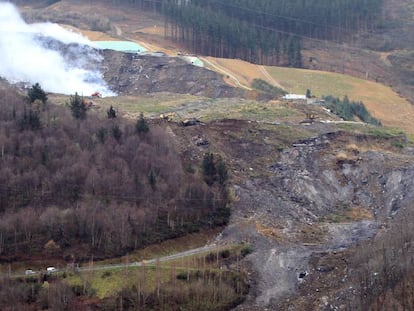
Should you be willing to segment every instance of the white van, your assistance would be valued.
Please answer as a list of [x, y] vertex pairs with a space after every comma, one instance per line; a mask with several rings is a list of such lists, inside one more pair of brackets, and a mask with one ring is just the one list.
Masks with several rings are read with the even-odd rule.
[[51, 266], [52, 267], [47, 267], [46, 271], [48, 272], [46, 273], [52, 273], [57, 271], [57, 269], [56, 268]]

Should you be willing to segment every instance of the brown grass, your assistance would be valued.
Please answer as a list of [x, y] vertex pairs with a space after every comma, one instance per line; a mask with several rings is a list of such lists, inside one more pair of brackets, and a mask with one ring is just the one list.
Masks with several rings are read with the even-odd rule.
[[350, 158], [346, 152], [342, 151], [341, 151], [337, 153], [336, 158], [337, 161], [345, 161], [350, 160]]
[[262, 79], [274, 85], [273, 81], [269, 81], [268, 77], [265, 73], [260, 70], [260, 66], [253, 64], [237, 59], [228, 59], [209, 57], [204, 57], [209, 61], [224, 71], [237, 78], [241, 85], [250, 86], [254, 79]]
[[[309, 70], [274, 67], [265, 67], [265, 72], [261, 66], [235, 59], [225, 59], [209, 57], [204, 58], [221, 69], [214, 68], [224, 76], [224, 80], [230, 84], [235, 85], [239, 84], [248, 88], [254, 79], [260, 78], [274, 85], [278, 84], [292, 93], [305, 93], [309, 87], [315, 96], [330, 95], [341, 97], [347, 95], [351, 100], [364, 102], [371, 114], [387, 126], [400, 128], [410, 134], [414, 134], [414, 128], [412, 124], [414, 117], [414, 107], [406, 100], [393, 91], [390, 87], [374, 82], [335, 73]], [[134, 40], [153, 51], [162, 51], [170, 55], [175, 55], [180, 49], [177, 44], [163, 38], [163, 28], [159, 21], [154, 21], [146, 16], [138, 16], [136, 11], [127, 12], [118, 10], [113, 7], [108, 7], [103, 11], [103, 15], [119, 14], [124, 19], [120, 22], [113, 22], [119, 31], [118, 35], [126, 39]], [[87, 31], [81, 30], [83, 34], [92, 40], [115, 40], [115, 37], [101, 32]], [[65, 1], [56, 5], [54, 9], [72, 7]], [[85, 11], [93, 7], [93, 3], [89, 4], [82, 4], [79, 11]], [[137, 18], [145, 22], [138, 25]]]
[[373, 116], [378, 119], [386, 126], [401, 128], [408, 133], [414, 133], [414, 128], [411, 121], [414, 117], [414, 107], [406, 100], [393, 91], [390, 87], [377, 83], [345, 75], [335, 73], [311, 70], [298, 69], [275, 67], [267, 67], [270, 74], [284, 86], [289, 92], [305, 94], [306, 89], [310, 89], [313, 95], [319, 96], [326, 95], [333, 95], [341, 98], [346, 94], [352, 101], [362, 101]]
[[313, 224], [303, 224], [299, 226], [299, 230], [296, 235], [296, 239], [306, 245], [312, 245], [317, 244], [323, 241], [326, 235], [326, 232], [319, 224], [315, 223]]
[[286, 237], [284, 233], [283, 234], [282, 229], [269, 227], [259, 222], [256, 222], [256, 229], [258, 233], [274, 240], [280, 243], [286, 242]]
[[359, 206], [351, 208], [347, 213], [347, 216], [353, 221], [359, 221], [365, 219], [373, 219], [373, 213], [365, 208]]
[[[412, 124], [414, 117], [414, 107], [406, 100], [393, 91], [390, 87], [374, 82], [340, 74], [320, 71], [277, 67], [264, 67], [276, 82], [284, 88], [293, 93], [305, 93], [307, 88], [311, 89], [312, 93], [317, 96], [328, 95], [337, 96], [341, 98], [346, 94], [351, 100], [358, 101], [362, 101], [373, 116], [378, 119], [386, 126], [401, 128], [401, 129], [410, 134], [414, 134], [414, 128]], [[259, 78], [275, 85], [262, 71], [259, 66], [240, 60], [205, 57], [212, 63], [224, 71], [237, 78], [240, 83], [244, 85], [249, 86], [254, 79]], [[229, 80], [230, 84], [234, 85], [233, 79], [225, 79], [225, 82]]]

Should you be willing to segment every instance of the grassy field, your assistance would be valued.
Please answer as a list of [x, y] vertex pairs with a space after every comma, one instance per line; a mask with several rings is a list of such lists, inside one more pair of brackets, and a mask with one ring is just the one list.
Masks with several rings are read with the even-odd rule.
[[[234, 260], [241, 257], [244, 251], [251, 248], [249, 245], [244, 245], [238, 244], [219, 248], [214, 252], [209, 251], [200, 254], [187, 256], [182, 258], [150, 264], [145, 264], [141, 266], [125, 267], [121, 268], [117, 267], [112, 269], [89, 271], [85, 271], [78, 273], [68, 272], [66, 275], [66, 282], [73, 287], [83, 287], [88, 286], [93, 296], [100, 298], [110, 297], [119, 292], [121, 288], [136, 286], [140, 285], [144, 286], [143, 291], [150, 292], [154, 291], [160, 284], [177, 282], [177, 276], [181, 274], [188, 274], [199, 271], [199, 273], [216, 272], [221, 272], [220, 268], [226, 260]], [[131, 262], [129, 257], [125, 262], [126, 265]], [[97, 267], [99, 265], [93, 264]]]
[[[161, 114], [175, 112], [174, 121], [180, 121], [187, 118], [197, 118], [204, 122], [220, 119], [236, 119], [253, 120], [265, 122], [287, 121], [298, 122], [304, 119], [305, 113], [286, 103], [274, 101], [272, 102], [256, 102], [258, 101], [235, 98], [213, 99], [184, 94], [157, 93], [144, 96], [124, 96], [110, 97], [99, 99], [92, 99], [95, 104], [94, 110], [98, 112], [102, 117], [106, 117], [106, 112], [110, 106], [114, 107], [118, 114], [131, 119], [138, 119], [140, 112], [144, 113], [144, 117], [154, 119], [158, 119]], [[69, 101], [69, 97], [61, 95], [50, 95], [49, 98], [52, 103], [63, 105]]]
[[261, 78], [274, 85], [279, 86], [291, 93], [305, 94], [307, 89], [310, 89], [312, 94], [316, 96], [331, 95], [341, 98], [346, 95], [353, 101], [362, 101], [373, 116], [381, 121], [384, 126], [397, 127], [402, 129], [409, 134], [414, 135], [414, 128], [411, 120], [414, 120], [414, 106], [396, 93], [389, 87], [375, 82], [335, 73], [311, 70], [279, 67], [265, 67], [265, 71], [270, 75], [271, 79], [268, 78], [260, 66], [251, 64], [244, 61], [232, 59], [215, 59], [210, 57], [209, 60], [219, 66], [223, 72], [227, 72], [244, 84], [249, 85], [254, 78]]
[[[161, 266], [157, 268], [154, 266], [148, 266], [146, 267], [139, 267], [117, 268], [103, 271], [83, 272], [80, 274], [70, 274], [67, 278], [68, 285], [83, 287], [87, 283], [94, 295], [101, 299], [112, 296], [118, 292], [121, 289], [125, 287], [131, 287], [136, 284], [140, 278], [145, 279], [145, 291], [153, 291], [156, 286], [156, 279], [158, 276], [161, 282], [167, 282], [171, 277], [171, 272], [173, 268], [169, 266]], [[181, 272], [182, 269], [177, 269], [174, 274]]]
[[381, 121], [384, 125], [392, 127], [399, 127], [408, 133], [413, 134], [414, 130], [412, 123], [414, 116], [414, 107], [408, 102], [397, 94], [389, 87], [381, 84], [344, 75], [335, 73], [299, 69], [276, 67], [266, 67], [271, 76], [278, 81], [285, 88], [292, 93], [305, 94], [306, 90], [310, 89], [313, 95], [318, 96], [327, 95], [331, 95], [342, 98], [346, 94], [352, 101], [362, 101], [373, 116]]
[[199, 100], [204, 100], [192, 95], [182, 94], [161, 93], [157, 93], [146, 96], [123, 96], [103, 98], [96, 101], [103, 109], [104, 113], [111, 104], [115, 109], [128, 116], [135, 118], [142, 112], [149, 117], [154, 118], [158, 118], [161, 113], [171, 112], [177, 108]]

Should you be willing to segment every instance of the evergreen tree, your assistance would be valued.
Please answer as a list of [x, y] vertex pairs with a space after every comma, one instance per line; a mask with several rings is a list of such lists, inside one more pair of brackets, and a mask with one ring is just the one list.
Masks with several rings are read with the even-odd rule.
[[97, 134], [97, 136], [98, 140], [102, 143], [100, 144], [104, 144], [106, 139], [107, 130], [103, 127], [102, 127], [98, 129]]
[[78, 93], [74, 93], [76, 94], [70, 97], [70, 99], [69, 106], [71, 110], [72, 114], [74, 118], [82, 120], [86, 118], [87, 108], [84, 101], [83, 96], [79, 96]]
[[217, 168], [218, 179], [220, 186], [224, 186], [228, 178], [228, 173], [227, 168], [223, 160], [221, 158], [218, 163]]
[[32, 86], [28, 91], [28, 94], [29, 102], [32, 103], [37, 100], [39, 100], [44, 104], [45, 104], [48, 98], [46, 93], [45, 92], [41, 87], [39, 83], [37, 83], [33, 85]]
[[185, 1], [185, 5], [180, 5], [184, 1], [160, 0], [155, 7], [165, 16], [165, 35], [189, 47], [196, 53], [211, 55], [216, 57], [239, 58], [256, 63], [277, 64], [302, 67], [300, 36], [329, 40], [341, 41], [359, 31], [368, 31], [373, 29], [379, 24], [383, 0], [338, 0], [334, 1], [318, 0], [301, 1], [297, 0], [229, 0], [225, 1], [199, 0]]
[[207, 185], [212, 186], [215, 181], [216, 181], [217, 177], [216, 175], [217, 173], [216, 167], [214, 161], [214, 155], [211, 153], [206, 153], [203, 158], [202, 166], [204, 179]]
[[117, 117], [117, 114], [115, 110], [112, 105], [111, 105], [109, 109], [107, 111], [107, 115], [108, 119], [113, 119]]
[[149, 131], [149, 127], [147, 122], [144, 118], [143, 114], [141, 111], [140, 116], [136, 123], [136, 132], [139, 134], [144, 134], [148, 132]]
[[150, 185], [152, 190], [155, 191], [156, 185], [156, 176], [153, 170], [151, 169], [148, 175], [148, 181]]
[[30, 108], [28, 113], [25, 107], [24, 110], [22, 117], [17, 121], [18, 127], [20, 131], [27, 130], [37, 130], [41, 128], [41, 123], [39, 115], [39, 113], [31, 109]]
[[112, 135], [115, 140], [119, 143], [121, 140], [122, 136], [122, 132], [118, 125], [114, 125], [111, 130]]

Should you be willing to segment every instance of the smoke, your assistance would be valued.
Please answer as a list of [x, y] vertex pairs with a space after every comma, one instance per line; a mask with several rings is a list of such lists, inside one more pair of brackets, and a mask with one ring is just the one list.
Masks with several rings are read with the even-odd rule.
[[27, 82], [33, 84], [38, 82], [44, 90], [55, 93], [70, 94], [78, 93], [88, 95], [98, 91], [104, 96], [111, 96], [116, 95], [109, 90], [104, 81], [101, 74], [97, 69], [102, 58], [91, 46], [91, 42], [83, 36], [65, 29], [56, 24], [48, 23], [26, 24], [15, 7], [11, 3], [0, 2], [0, 76], [13, 83], [20, 82]]

